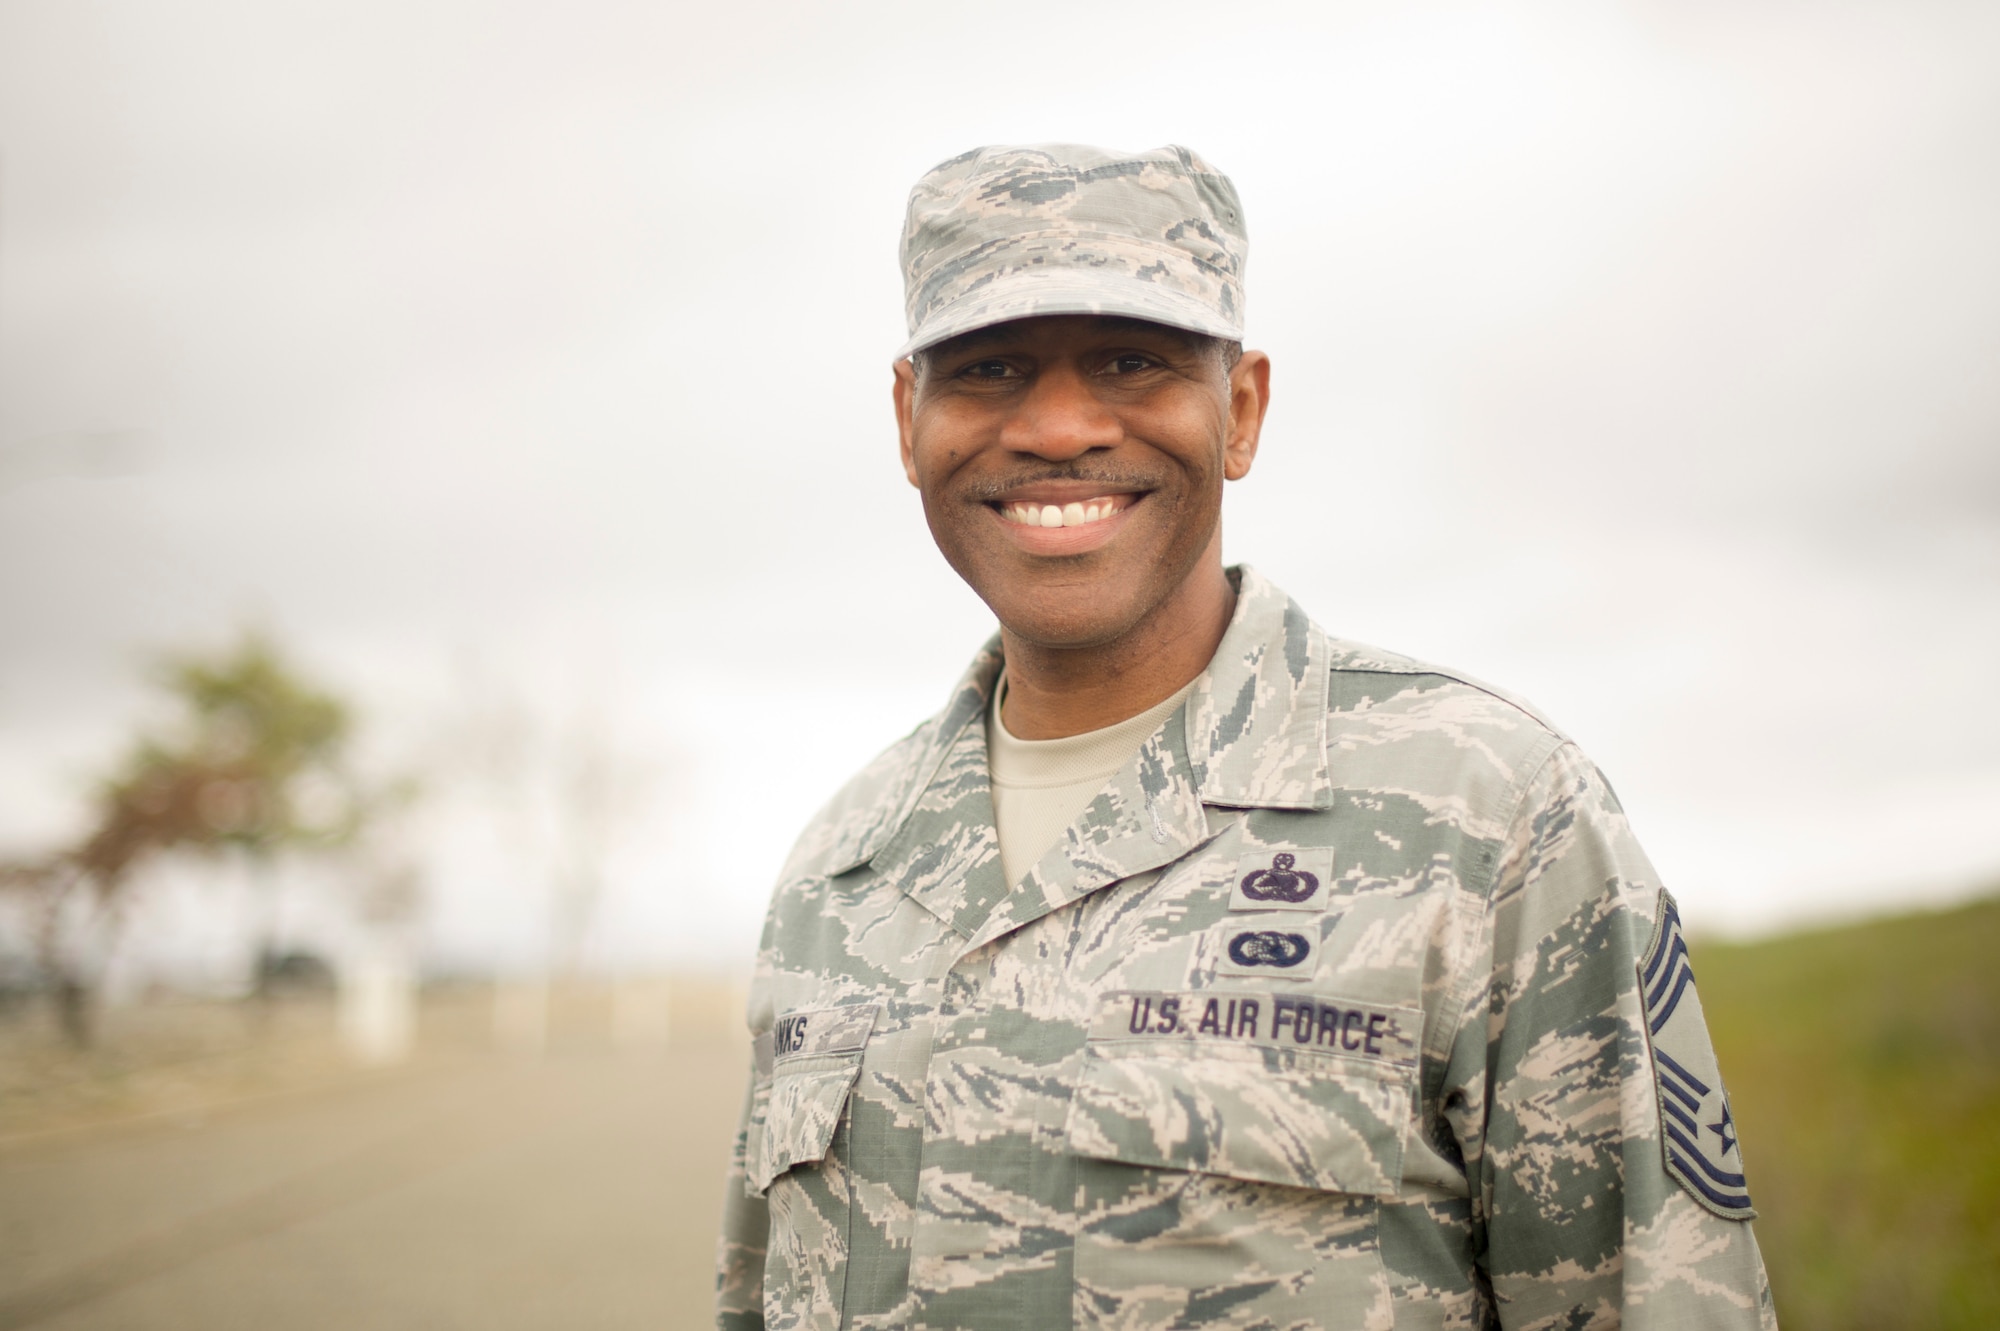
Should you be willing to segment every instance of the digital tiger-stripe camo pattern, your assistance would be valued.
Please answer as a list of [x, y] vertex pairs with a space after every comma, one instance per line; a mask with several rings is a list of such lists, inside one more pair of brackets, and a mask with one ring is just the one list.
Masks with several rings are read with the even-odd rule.
[[1110, 314], [1143, 319], [1235, 341], [1242, 338], [1247, 237], [1241, 203], [1230, 179], [1179, 144], [1137, 153], [1114, 152], [1079, 144], [978, 147], [927, 171], [909, 196], [901, 251], [909, 337], [898, 357], [971, 330], [1030, 316], [1057, 314]]
[[[758, 1053], [729, 1190], [718, 1286], [722, 1328], [1045, 1328], [1774, 1327], [1753, 1230], [1669, 1174], [1642, 972], [1664, 897], [1609, 787], [1576, 748], [1519, 703], [1441, 670], [1325, 636], [1276, 588], [1242, 568], [1235, 617], [1209, 669], [1172, 716], [1018, 885], [1002, 882], [986, 772], [985, 704], [1001, 662], [990, 644], [943, 711], [870, 765], [809, 826], [782, 875], [767, 920], [748, 1016]], [[1714, 1072], [1696, 1006], [1673, 1027], [1673, 1056]]]

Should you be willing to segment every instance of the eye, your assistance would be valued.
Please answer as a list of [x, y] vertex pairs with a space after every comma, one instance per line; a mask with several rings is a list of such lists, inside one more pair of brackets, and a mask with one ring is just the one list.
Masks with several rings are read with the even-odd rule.
[[1136, 352], [1123, 352], [1112, 357], [1105, 367], [1106, 372], [1115, 375], [1126, 375], [1139, 373], [1154, 367], [1156, 363], [1152, 357]]
[[997, 380], [1012, 376], [1015, 372], [1012, 366], [1004, 361], [996, 359], [984, 359], [972, 363], [959, 372], [961, 377], [979, 380]]

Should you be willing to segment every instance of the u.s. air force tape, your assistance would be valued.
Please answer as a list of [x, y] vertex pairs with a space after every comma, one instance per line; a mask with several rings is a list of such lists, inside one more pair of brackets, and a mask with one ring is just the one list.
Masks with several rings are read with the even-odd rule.
[[1409, 1066], [1416, 1064], [1422, 1017], [1418, 1009], [1283, 992], [1117, 991], [1102, 997], [1088, 1034], [1091, 1041], [1180, 1040], [1198, 1046], [1251, 1046], [1314, 1051]]

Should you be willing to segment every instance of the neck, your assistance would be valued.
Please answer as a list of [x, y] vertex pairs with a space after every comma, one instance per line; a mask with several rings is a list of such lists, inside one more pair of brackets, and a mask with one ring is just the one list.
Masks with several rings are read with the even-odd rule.
[[1061, 738], [1103, 728], [1135, 716], [1176, 693], [1209, 665], [1233, 615], [1236, 593], [1224, 574], [1217, 549], [1183, 585], [1128, 632], [1107, 642], [1086, 647], [1048, 647], [1025, 641], [1002, 626], [1002, 636], [1007, 665], [1008, 689], [1002, 711], [1007, 730], [1021, 740]]

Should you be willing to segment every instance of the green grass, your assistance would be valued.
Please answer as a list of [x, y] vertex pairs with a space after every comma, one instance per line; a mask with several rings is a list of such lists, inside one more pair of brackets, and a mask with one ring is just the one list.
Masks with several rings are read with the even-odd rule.
[[1698, 943], [1692, 951], [1703, 1002], [1744, 1141], [1746, 1168], [1759, 1217], [1755, 1223], [1785, 1331], [2000, 1328], [2000, 898], [1945, 912], [1893, 918], [1752, 944]]

